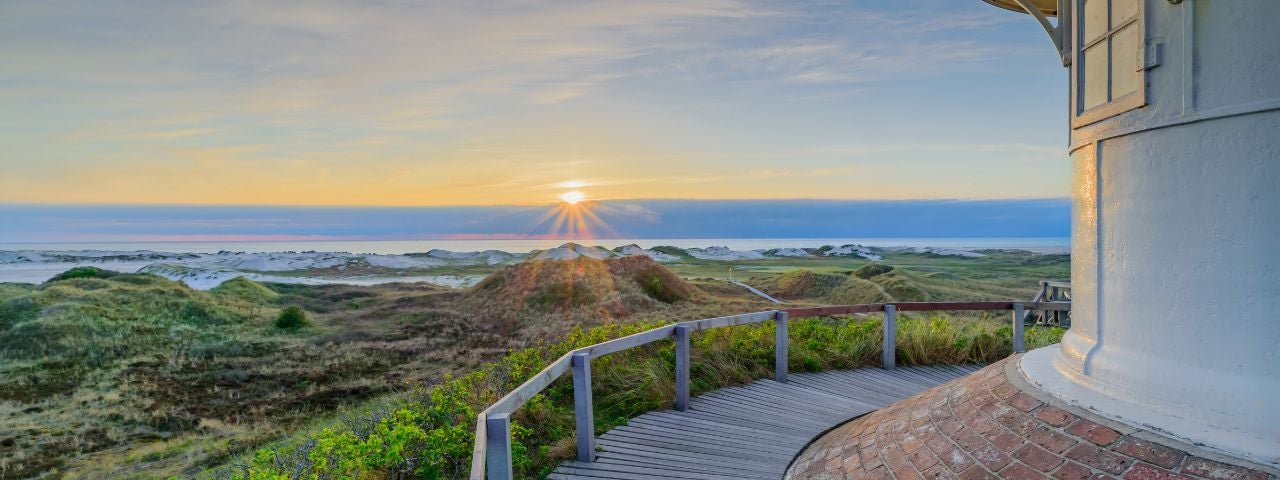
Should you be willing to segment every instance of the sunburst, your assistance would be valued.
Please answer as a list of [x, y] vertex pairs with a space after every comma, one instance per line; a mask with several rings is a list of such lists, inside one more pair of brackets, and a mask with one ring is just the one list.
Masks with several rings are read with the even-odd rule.
[[601, 233], [606, 236], [616, 236], [616, 232], [597, 214], [595, 210], [607, 210], [607, 208], [591, 200], [583, 191], [575, 189], [561, 193], [558, 197], [560, 201], [553, 204], [537, 224], [542, 225], [550, 221], [548, 236], [556, 238], [579, 240], [585, 240], [597, 238]]

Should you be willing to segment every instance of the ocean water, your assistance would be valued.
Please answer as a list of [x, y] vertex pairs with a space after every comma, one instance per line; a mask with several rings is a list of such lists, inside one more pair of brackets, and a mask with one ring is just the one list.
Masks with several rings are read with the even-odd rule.
[[402, 254], [439, 249], [455, 251], [499, 250], [516, 253], [555, 247], [570, 241], [588, 245], [598, 245], [610, 248], [634, 243], [644, 248], [666, 245], [684, 248], [722, 246], [735, 250], [747, 250], [790, 247], [818, 247], [824, 245], [856, 244], [880, 247], [928, 247], [970, 249], [1023, 249], [1040, 252], [1067, 252], [1070, 247], [1070, 239], [1066, 237], [977, 237], [973, 238], [778, 238], [762, 239], [728, 238], [638, 239], [525, 239], [503, 240], [492, 239], [363, 241], [199, 241], [133, 242], [0, 243], [0, 251], [29, 250], [53, 251], [62, 250], [97, 250], [128, 251], [143, 250], [182, 253], [215, 253], [219, 251], [268, 252], [299, 251], [317, 251], [380, 254]]

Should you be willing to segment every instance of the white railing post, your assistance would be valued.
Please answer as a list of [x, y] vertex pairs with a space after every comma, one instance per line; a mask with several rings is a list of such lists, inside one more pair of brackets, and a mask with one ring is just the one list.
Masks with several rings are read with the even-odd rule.
[[1023, 319], [1024, 305], [1021, 303], [1013, 303], [1013, 331], [1012, 346], [1014, 353], [1018, 353], [1025, 352], [1024, 337], [1025, 323]]
[[674, 408], [678, 411], [687, 411], [690, 394], [690, 337], [691, 327], [684, 325], [677, 325], [674, 330], [676, 348], [675, 369], [676, 379]]
[[775, 314], [775, 380], [780, 383], [786, 383], [787, 381], [789, 354], [789, 332], [788, 328], [789, 320], [789, 313], [784, 311], [777, 311]]
[[493, 413], [488, 415], [486, 420], [487, 454], [486, 469], [488, 476], [488, 480], [513, 480], [511, 445], [510, 415], [506, 413]]
[[884, 310], [882, 356], [882, 367], [885, 369], [894, 369], [896, 365], [896, 306], [892, 305], [884, 305]]
[[595, 457], [594, 420], [591, 385], [590, 354], [586, 352], [579, 352], [572, 355], [571, 360], [574, 396], [574, 404], [577, 444], [577, 457], [579, 462], [593, 462]]

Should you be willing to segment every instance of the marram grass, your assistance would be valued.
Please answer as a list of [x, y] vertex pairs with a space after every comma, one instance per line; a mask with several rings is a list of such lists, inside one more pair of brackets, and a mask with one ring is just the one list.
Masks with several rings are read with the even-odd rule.
[[[374, 403], [328, 426], [282, 440], [224, 467], [206, 472], [206, 477], [235, 479], [338, 478], [467, 478], [470, 465], [476, 414], [557, 358], [571, 350], [656, 327], [657, 323], [602, 326], [573, 332], [564, 340], [514, 352], [475, 372]], [[597, 435], [648, 411], [669, 408], [674, 394], [674, 343], [661, 342], [592, 360]], [[931, 316], [900, 315], [897, 330], [899, 364], [990, 363], [1011, 354], [1011, 329], [1007, 313], [997, 315]], [[774, 331], [772, 322], [750, 326], [730, 327], [695, 333], [691, 339], [693, 354], [691, 385], [694, 394], [772, 376]], [[879, 318], [794, 318], [790, 325], [789, 369], [794, 372], [846, 369], [878, 365], [883, 326]], [[512, 426], [514, 465], [520, 478], [543, 477], [573, 453], [572, 385], [566, 375], [516, 413]], [[1027, 348], [1036, 348], [1058, 342], [1065, 330], [1057, 328], [1028, 328]]]

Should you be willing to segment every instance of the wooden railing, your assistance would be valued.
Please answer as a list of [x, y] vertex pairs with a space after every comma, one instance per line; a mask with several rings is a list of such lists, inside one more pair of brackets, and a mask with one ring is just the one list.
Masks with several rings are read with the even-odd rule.
[[[1071, 283], [1067, 282], [1057, 281], [1040, 281], [1041, 288], [1032, 302], [1070, 302]], [[1030, 324], [1069, 327], [1070, 323], [1069, 311], [1064, 317], [1064, 312], [1058, 311], [1042, 311], [1037, 314], [1032, 311], [1028, 311], [1023, 322]]]
[[674, 409], [685, 412], [689, 405], [690, 334], [700, 330], [775, 321], [775, 381], [787, 382], [788, 336], [788, 323], [791, 318], [884, 312], [882, 368], [894, 369], [896, 360], [896, 312], [921, 311], [976, 311], [989, 310], [1012, 311], [1013, 338], [1012, 347], [1015, 352], [1024, 352], [1024, 312], [1029, 311], [1070, 311], [1070, 302], [900, 302], [888, 304], [865, 304], [776, 310], [676, 323], [578, 349], [563, 355], [498, 401], [477, 415], [470, 480], [492, 480], [509, 480], [513, 478], [511, 447], [511, 415], [528, 401], [566, 373], [572, 370], [578, 462], [592, 462], [595, 458], [594, 416], [591, 389], [591, 359], [662, 340], [673, 339], [676, 345], [675, 388]]

